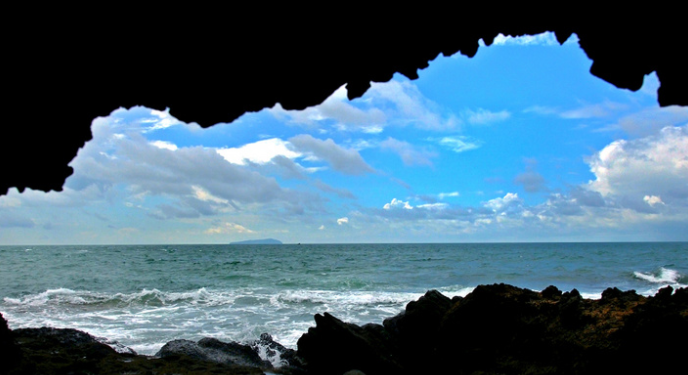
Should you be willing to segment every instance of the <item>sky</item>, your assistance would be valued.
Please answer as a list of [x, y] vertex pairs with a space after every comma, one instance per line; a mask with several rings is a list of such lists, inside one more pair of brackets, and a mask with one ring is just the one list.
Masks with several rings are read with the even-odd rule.
[[437, 56], [415, 81], [398, 74], [388, 83], [374, 83], [364, 96], [349, 102], [343, 86], [320, 105], [300, 111], [285, 110], [279, 105], [206, 129], [179, 121], [168, 113], [143, 107], [121, 108], [92, 122], [93, 137], [70, 163], [74, 170], [61, 192], [11, 191], [0, 199], [0, 244], [158, 244], [219, 243], [273, 237], [286, 243], [624, 241], [688, 241], [688, 107], [658, 107], [656, 93], [659, 84], [655, 74], [646, 75], [643, 87], [636, 92], [620, 89], [588, 73], [591, 63], [579, 46], [575, 35], [560, 46], [552, 33], [520, 38], [498, 36], [492, 46], [482, 44], [474, 58]]

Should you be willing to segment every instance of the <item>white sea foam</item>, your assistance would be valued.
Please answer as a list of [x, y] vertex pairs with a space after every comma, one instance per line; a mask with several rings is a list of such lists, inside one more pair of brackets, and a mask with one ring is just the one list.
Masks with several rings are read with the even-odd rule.
[[677, 284], [681, 276], [678, 271], [661, 267], [657, 273], [652, 273], [634, 272], [635, 277], [652, 283], [671, 284]]
[[[5, 298], [0, 307], [8, 320], [11, 328], [49, 326], [57, 328], [77, 328], [95, 336], [108, 338], [145, 355], [153, 355], [167, 342], [176, 339], [198, 340], [204, 337], [213, 337], [223, 341], [254, 342], [264, 332], [270, 333], [276, 341], [293, 350], [299, 338], [314, 324], [313, 315], [328, 312], [342, 320], [356, 324], [378, 323], [401, 312], [409, 302], [419, 299], [425, 292], [401, 291], [345, 291], [293, 289], [239, 288], [231, 290], [216, 290], [203, 288], [182, 292], [167, 292], [156, 289], [146, 289], [129, 293], [106, 293], [59, 288], [17, 298]], [[450, 297], [467, 295], [475, 288], [456, 285], [439, 288], [440, 292]], [[585, 298], [599, 298], [599, 294], [582, 293]], [[276, 363], [280, 358], [266, 358]]]
[[587, 293], [581, 292], [580, 294], [582, 298], [587, 299], [591, 299], [596, 300], [601, 299], [602, 295], [602, 293]]
[[116, 341], [143, 354], [152, 355], [166, 342], [180, 338], [195, 340], [205, 337], [214, 337], [224, 341], [252, 342], [265, 332], [270, 333], [276, 341], [290, 348], [295, 348], [297, 340], [314, 324], [313, 314], [328, 312], [343, 320], [357, 324], [377, 323], [402, 311], [407, 303], [420, 297], [424, 293], [406, 292], [303, 290], [269, 290], [262, 288], [249, 288], [221, 291], [203, 288], [185, 292], [166, 292], [155, 289], [145, 289], [138, 292], [109, 294], [100, 292], [82, 291], [61, 288], [16, 298], [5, 298], [2, 309], [12, 328], [48, 326], [59, 328], [76, 328], [94, 335]]

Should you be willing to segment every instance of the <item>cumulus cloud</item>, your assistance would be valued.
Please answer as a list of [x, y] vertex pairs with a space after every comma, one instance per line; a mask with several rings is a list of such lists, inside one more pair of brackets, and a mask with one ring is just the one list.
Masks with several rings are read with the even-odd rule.
[[388, 210], [395, 208], [412, 209], [413, 207], [409, 204], [408, 200], [407, 202], [400, 201], [395, 198], [394, 197], [390, 203], [386, 203], [383, 207], [383, 209]]
[[571, 189], [569, 193], [576, 202], [582, 206], [593, 207], [602, 207], [606, 205], [604, 198], [599, 192], [592, 190], [587, 186], [576, 186]]
[[688, 197], [688, 132], [688, 126], [681, 127], [667, 127], [661, 130], [659, 134], [629, 141], [621, 140], [613, 142], [607, 146], [588, 160], [591, 170], [597, 179], [588, 183], [588, 188], [610, 198], [624, 198], [631, 201], [642, 203], [645, 196], [661, 196], [664, 203], [669, 204], [685, 204]]
[[389, 137], [384, 141], [380, 143], [381, 148], [389, 150], [397, 154], [405, 165], [410, 166], [418, 165], [421, 166], [433, 166], [432, 162], [430, 159], [437, 156], [436, 153], [424, 150], [420, 150], [410, 143]]
[[484, 203], [483, 205], [488, 208], [496, 212], [501, 212], [511, 207], [513, 207], [522, 203], [522, 200], [519, 198], [517, 193], [507, 193], [504, 197], [500, 198], [495, 198]]
[[310, 155], [311, 159], [316, 159], [323, 160], [329, 163], [333, 169], [342, 173], [350, 175], [359, 175], [374, 172], [374, 169], [367, 164], [356, 150], [352, 149], [346, 149], [336, 144], [332, 139], [322, 140], [313, 137], [309, 135], [303, 134], [289, 139], [293, 149], [297, 152]]
[[349, 220], [348, 217], [343, 217], [338, 219], [337, 220], [337, 224], [340, 225], [348, 224]]
[[[182, 218], [194, 218], [238, 210], [250, 204], [253, 210], [269, 209], [284, 210], [284, 214], [292, 214], [314, 209], [318, 211], [322, 200], [318, 197], [305, 192], [282, 188], [275, 179], [256, 172], [254, 166], [266, 162], [284, 171], [289, 168], [279, 161], [289, 161], [288, 156], [302, 155], [287, 147], [285, 142], [273, 138], [264, 143], [259, 142], [243, 149], [239, 148], [223, 155], [212, 148], [198, 147], [171, 147], [172, 143], [147, 140], [141, 133], [141, 126], [137, 127], [135, 122], [125, 121], [131, 115], [127, 110], [114, 111], [110, 117], [96, 119], [92, 126], [94, 138], [83, 147], [71, 164], [75, 172], [66, 182], [64, 191], [46, 193], [28, 190], [22, 194], [10, 194], [12, 199], [20, 201], [23, 205], [51, 207], [83, 206], [99, 201], [139, 201], [138, 206], [146, 211], [148, 215], [159, 219]], [[270, 159], [260, 153], [269, 150], [269, 146], [284, 146]], [[297, 173], [309, 173], [308, 169], [294, 168]]]
[[[672, 240], [685, 239], [688, 217], [688, 126], [678, 127], [666, 127], [657, 134], [634, 140], [620, 140], [611, 143], [587, 160], [596, 178], [592, 181], [550, 194], [544, 203], [528, 204], [516, 193], [509, 192], [473, 207], [464, 207], [439, 201], [439, 194], [414, 196], [425, 203], [416, 205], [411, 201], [395, 199], [381, 207], [364, 209], [358, 213], [357, 222], [363, 222], [368, 231], [393, 234], [413, 238], [425, 238], [431, 233], [439, 238], [450, 233], [456, 236], [465, 235], [469, 238], [518, 240], [525, 237], [552, 240], [572, 239], [579, 240], [639, 239], [652, 238]], [[545, 191], [541, 179], [533, 171], [534, 161], [526, 160], [532, 173], [517, 180], [528, 190]]]

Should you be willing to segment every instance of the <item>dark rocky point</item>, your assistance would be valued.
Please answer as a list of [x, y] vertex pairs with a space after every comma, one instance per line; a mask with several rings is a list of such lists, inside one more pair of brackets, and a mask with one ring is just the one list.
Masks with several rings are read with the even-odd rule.
[[606, 289], [601, 300], [586, 300], [575, 290], [563, 293], [552, 285], [540, 293], [503, 284], [479, 286], [464, 298], [449, 299], [436, 291], [430, 291], [418, 300], [408, 304], [405, 312], [385, 320], [383, 326], [371, 325], [360, 327], [342, 322], [328, 315], [316, 317], [316, 326], [299, 340], [297, 353], [313, 372], [319, 374], [339, 374], [355, 369], [368, 375], [383, 374], [453, 373], [460, 374], [598, 374], [621, 373], [659, 373], [682, 367], [680, 353], [686, 349], [680, 342], [688, 333], [688, 293], [684, 288], [674, 292], [669, 288], [662, 289], [653, 297], [643, 297], [632, 291], [623, 292], [614, 288]]

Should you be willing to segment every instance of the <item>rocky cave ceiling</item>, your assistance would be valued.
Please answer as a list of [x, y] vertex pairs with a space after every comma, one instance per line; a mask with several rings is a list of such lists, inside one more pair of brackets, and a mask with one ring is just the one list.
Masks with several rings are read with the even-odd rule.
[[171, 115], [185, 122], [195, 122], [204, 127], [230, 122], [245, 113], [281, 104], [285, 109], [300, 109], [320, 103], [345, 83], [350, 99], [363, 95], [372, 82], [386, 82], [397, 72], [412, 79], [437, 56], [459, 53], [472, 57], [478, 50], [480, 38], [489, 46], [499, 33], [515, 36], [553, 31], [561, 44], [573, 33], [577, 34], [581, 47], [592, 61], [590, 73], [620, 88], [634, 90], [641, 88], [645, 75], [655, 71], [659, 79], [658, 101], [660, 106], [688, 105], [688, 77], [684, 53], [688, 28], [645, 9], [638, 8], [623, 15], [590, 16], [580, 15], [563, 20], [554, 16], [528, 20], [514, 16], [507, 20], [485, 17], [442, 15], [429, 22], [393, 17], [384, 20], [366, 18], [355, 27], [352, 20], [342, 24], [326, 16], [316, 21], [308, 17], [287, 17], [269, 21], [254, 16], [249, 23], [239, 14], [221, 22], [216, 19], [175, 20], [150, 22], [147, 14], [126, 13], [126, 18], [93, 16], [77, 22], [51, 17], [48, 10], [26, 23], [5, 26], [3, 56], [5, 68], [3, 83], [4, 134], [0, 139], [0, 159], [2, 163], [0, 195], [6, 194], [9, 188], [61, 191], [65, 179], [74, 172], [68, 165], [91, 136], [90, 121], [99, 116], [106, 116], [116, 109], [140, 105], [159, 110], [169, 108]]

